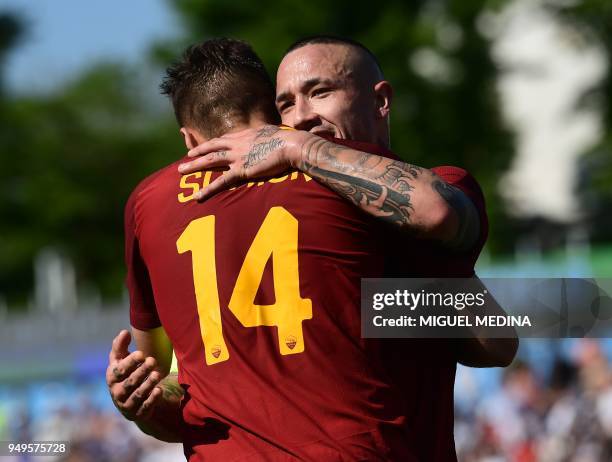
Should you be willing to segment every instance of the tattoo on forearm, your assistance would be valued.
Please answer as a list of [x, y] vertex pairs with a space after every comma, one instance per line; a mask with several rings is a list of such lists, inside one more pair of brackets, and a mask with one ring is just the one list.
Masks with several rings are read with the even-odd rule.
[[244, 163], [243, 165], [245, 169], [256, 165], [266, 159], [271, 152], [282, 147], [285, 143], [283, 139], [278, 138], [274, 138], [270, 140], [252, 145], [250, 150], [244, 158]]
[[342, 162], [339, 158], [339, 154], [346, 149], [343, 147], [327, 141], [323, 139], [318, 138], [308, 144], [304, 148], [302, 154], [302, 159], [312, 165], [329, 165], [330, 170], [348, 173], [362, 173], [367, 170], [368, 171], [375, 167], [376, 162], [372, 162], [373, 156], [367, 153], [359, 152], [359, 156], [349, 162]]
[[[339, 156], [346, 149], [322, 139], [318, 139], [304, 145], [302, 156], [304, 170], [312, 176], [355, 204], [373, 215], [381, 217], [387, 221], [402, 226], [410, 224], [411, 214], [414, 210], [411, 201], [410, 192], [414, 190], [414, 185], [410, 183], [417, 179], [422, 170], [418, 167], [408, 164], [360, 152], [358, 157], [344, 163]], [[352, 173], [359, 175], [352, 177]]]
[[428, 172], [426, 178], [420, 178], [424, 173], [422, 168], [406, 163], [352, 150], [320, 138], [314, 138], [305, 143], [301, 151], [302, 169], [313, 177], [370, 214], [381, 217], [387, 221], [412, 230], [415, 225], [412, 215], [414, 211], [411, 194], [415, 189], [417, 181], [425, 180], [450, 206], [456, 213], [459, 219], [457, 235], [447, 244], [460, 252], [472, 248], [477, 241], [480, 234], [480, 221], [477, 209], [469, 198], [459, 189], [446, 183], [436, 176]]
[[422, 170], [421, 168], [413, 165], [397, 161], [393, 161], [385, 166], [384, 172], [379, 175], [374, 177], [373, 179], [380, 180], [386, 185], [397, 189], [401, 193], [413, 191], [414, 187], [410, 185], [409, 180], [416, 180]]
[[458, 218], [459, 222], [455, 238], [447, 244], [459, 251], [469, 250], [475, 244], [479, 237], [480, 233], [480, 219], [477, 211], [471, 200], [459, 189], [443, 181], [437, 177], [432, 183], [432, 187], [449, 205], [455, 212]]
[[353, 177], [345, 174], [321, 169], [313, 166], [307, 165], [308, 173], [361, 208], [392, 223], [399, 225], [405, 225], [409, 223], [410, 215], [413, 209], [409, 195], [399, 193], [394, 190], [371, 181], [357, 177]]
[[268, 137], [273, 135], [280, 131], [280, 127], [272, 125], [266, 125], [260, 129], [255, 133], [257, 133], [254, 139], [258, 139], [264, 137]]

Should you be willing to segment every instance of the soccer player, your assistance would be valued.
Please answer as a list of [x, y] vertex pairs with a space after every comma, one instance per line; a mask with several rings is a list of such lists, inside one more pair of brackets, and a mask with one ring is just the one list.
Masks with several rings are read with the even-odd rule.
[[[276, 122], [271, 85], [260, 62], [244, 44], [219, 39], [188, 50], [182, 62], [170, 69], [165, 87], [172, 100], [188, 149], [222, 133], [252, 127], [242, 167], [270, 167], [268, 180], [241, 184], [198, 203], [198, 192], [228, 174], [209, 170], [182, 175], [177, 172], [179, 161], [147, 178], [133, 193], [126, 207], [126, 252], [131, 303], [131, 320], [139, 352], [127, 354], [128, 334], [124, 331], [114, 342], [107, 376], [112, 396], [121, 410], [150, 434], [171, 441], [183, 441], [188, 460], [455, 460], [452, 437], [452, 389], [457, 356], [449, 347], [426, 342], [428, 350], [409, 348], [407, 342], [360, 339], [359, 302], [359, 278], [384, 276], [389, 265], [389, 230], [325, 187], [296, 171], [270, 173], [278, 167], [268, 154], [285, 150], [289, 133], [264, 123]], [[405, 189], [429, 195], [436, 177], [422, 168]], [[157, 385], [168, 369], [168, 335], [179, 359], [179, 377]], [[387, 211], [383, 194], [374, 199], [367, 195], [364, 207], [400, 216], [404, 203]], [[363, 150], [380, 154], [381, 160], [391, 153], [365, 144]], [[236, 153], [234, 146], [216, 153], [215, 161]], [[438, 194], [437, 204], [446, 207]]]
[[[227, 167], [229, 171], [198, 192], [198, 198], [203, 199], [240, 181], [262, 178], [294, 168], [307, 173], [370, 215], [392, 225], [405, 235], [396, 238], [399, 262], [392, 272], [387, 269], [386, 276], [417, 277], [469, 277], [474, 275], [474, 265], [486, 240], [488, 227], [483, 195], [475, 179], [464, 170], [456, 167], [439, 167], [429, 170], [400, 161], [390, 150], [389, 117], [393, 92], [373, 54], [360, 43], [348, 39], [326, 36], [317, 36], [296, 42], [287, 51], [278, 69], [276, 103], [283, 123], [298, 130], [281, 132], [277, 135], [275, 148], [261, 153], [257, 148], [257, 131], [250, 130], [207, 141], [190, 150], [189, 157], [203, 156], [179, 166], [181, 172], [188, 173], [211, 167]], [[518, 344], [517, 338], [493, 339], [482, 336], [456, 342], [459, 363], [481, 367], [508, 365], [513, 360]], [[340, 139], [366, 142], [370, 145], [337, 145]]]

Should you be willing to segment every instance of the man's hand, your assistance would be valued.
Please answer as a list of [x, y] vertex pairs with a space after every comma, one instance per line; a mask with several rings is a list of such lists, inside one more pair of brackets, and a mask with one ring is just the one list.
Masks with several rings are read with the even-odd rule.
[[219, 138], [212, 139], [189, 151], [188, 156], [198, 158], [179, 166], [179, 172], [185, 174], [212, 168], [230, 168], [222, 175], [213, 181], [196, 195], [197, 200], [201, 200], [218, 192], [229, 188], [244, 180], [272, 177], [285, 172], [293, 166], [293, 158], [299, 157], [301, 146], [305, 139], [314, 136], [308, 133], [291, 130], [285, 130], [275, 125], [267, 125], [256, 129], [249, 129], [225, 135]]
[[[170, 374], [164, 377], [168, 372], [160, 367], [153, 356], [147, 356], [142, 350], [129, 353], [128, 348], [131, 338], [129, 331], [122, 330], [113, 341], [112, 348], [109, 355], [109, 365], [106, 372], [106, 377], [111, 397], [116, 407], [127, 419], [135, 422], [142, 431], [160, 440], [168, 442], [183, 442], [183, 421], [180, 406], [183, 395], [183, 390], [176, 375]], [[155, 335], [151, 332], [135, 330], [135, 335], [139, 347], [150, 354], [157, 354], [152, 350], [148, 350], [147, 345], [153, 344]]]
[[245, 180], [259, 180], [281, 174], [292, 168], [303, 172], [342, 196], [367, 213], [410, 233], [412, 236], [440, 242], [457, 252], [463, 252], [473, 248], [478, 241], [481, 226], [478, 211], [468, 196], [458, 188], [444, 182], [430, 170], [382, 156], [367, 153], [334, 143], [308, 132], [296, 130], [286, 130], [270, 124], [257, 129], [248, 129], [205, 142], [190, 151], [188, 156], [199, 158], [179, 165], [179, 172], [185, 174], [217, 167], [230, 169], [196, 194], [196, 199], [201, 200]]
[[123, 330], [114, 338], [109, 356], [109, 365], [106, 372], [106, 378], [112, 400], [115, 405], [127, 420], [146, 420], [151, 414], [155, 406], [159, 401], [162, 395], [162, 391], [157, 385], [162, 378], [160, 372], [156, 370], [157, 363], [153, 357], [145, 357], [144, 353], [140, 351], [129, 353], [128, 348], [131, 338], [129, 331]]

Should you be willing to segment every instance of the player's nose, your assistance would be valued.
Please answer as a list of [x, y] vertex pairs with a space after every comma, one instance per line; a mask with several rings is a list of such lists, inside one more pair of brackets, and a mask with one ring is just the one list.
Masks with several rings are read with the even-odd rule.
[[311, 105], [304, 101], [296, 101], [296, 106], [294, 112], [294, 121], [293, 125], [295, 129], [309, 131], [313, 128], [321, 124], [321, 120], [319, 116], [313, 111]]

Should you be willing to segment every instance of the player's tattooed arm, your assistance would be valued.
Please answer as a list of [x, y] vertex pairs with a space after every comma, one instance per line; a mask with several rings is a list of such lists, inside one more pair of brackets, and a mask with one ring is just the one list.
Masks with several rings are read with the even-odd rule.
[[287, 142], [288, 132], [277, 126], [268, 125], [258, 128], [251, 128], [240, 132], [209, 140], [190, 150], [188, 154], [194, 159], [180, 165], [179, 172], [185, 174], [212, 168], [220, 168], [225, 169], [224, 174], [215, 179], [194, 196], [199, 200], [203, 200], [212, 195], [251, 179], [261, 179], [273, 177], [289, 170], [290, 165], [284, 153]]
[[154, 407], [150, 411], [145, 409], [148, 418], [135, 420], [135, 422], [143, 432], [157, 439], [168, 442], [182, 442], [182, 430], [183, 422], [180, 407], [182, 398], [184, 394], [184, 390], [178, 382], [178, 375], [175, 373], [171, 373], [159, 383], [158, 388], [161, 389], [161, 396], [152, 406]]
[[460, 190], [447, 184], [429, 170], [407, 163], [350, 149], [317, 137], [311, 137], [302, 144], [299, 159], [293, 162], [295, 167], [302, 170], [367, 212], [416, 235], [442, 241], [448, 246], [460, 250], [469, 249], [477, 241], [480, 228], [477, 211], [469, 198]]
[[454, 186], [447, 183], [438, 177], [432, 182], [432, 188], [444, 199], [455, 214], [457, 218], [456, 232], [453, 238], [448, 241], [447, 245], [454, 247], [457, 251], [467, 250], [476, 244], [480, 236], [480, 218], [477, 210], [473, 202], [460, 190]]
[[171, 373], [160, 382], [159, 386], [162, 390], [162, 396], [167, 400], [176, 400], [180, 401], [184, 394], [184, 390], [178, 382], [178, 373]]
[[125, 418], [136, 423], [144, 432], [161, 440], [171, 442], [181, 442], [182, 415], [179, 409], [183, 393], [176, 374], [168, 374], [172, 355], [171, 344], [164, 345], [165, 332], [162, 327], [146, 331], [133, 329], [133, 334], [139, 349], [130, 353], [128, 349], [132, 336], [127, 330], [123, 330], [113, 339], [106, 375], [107, 384], [112, 401]]
[[462, 191], [449, 186], [428, 169], [359, 151], [335, 144], [305, 131], [283, 130], [275, 126], [269, 125], [255, 129], [250, 129], [206, 142], [189, 151], [189, 157], [194, 159], [179, 166], [179, 171], [183, 174], [214, 167], [225, 167], [229, 169], [196, 194], [197, 200], [204, 200], [211, 195], [245, 181], [251, 181], [286, 173], [288, 169], [295, 168], [308, 174], [368, 213], [396, 226], [416, 236], [442, 242], [449, 247], [459, 250], [471, 248], [478, 239], [480, 227], [475, 207]]

